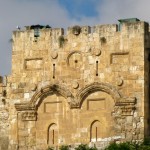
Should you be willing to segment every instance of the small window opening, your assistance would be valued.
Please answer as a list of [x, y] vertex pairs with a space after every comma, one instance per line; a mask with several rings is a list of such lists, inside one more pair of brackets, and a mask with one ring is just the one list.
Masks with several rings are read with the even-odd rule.
[[55, 140], [54, 134], [55, 136], [54, 132], [54, 128], [53, 131], [52, 143], [54, 144], [55, 142], [54, 138]]
[[55, 79], [55, 64], [53, 64], [53, 79]]
[[96, 61], [96, 76], [98, 76], [98, 61]]
[[97, 136], [98, 136], [97, 133], [97, 126], [96, 128], [96, 142], [98, 137]]
[[75, 60], [75, 63], [78, 63], [78, 60]]

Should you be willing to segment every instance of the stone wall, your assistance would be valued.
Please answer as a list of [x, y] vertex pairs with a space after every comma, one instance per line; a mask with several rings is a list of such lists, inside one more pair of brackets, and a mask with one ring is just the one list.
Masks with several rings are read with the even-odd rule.
[[17, 148], [22, 149], [46, 149], [47, 145], [54, 146], [67, 144], [92, 143], [107, 145], [110, 141], [117, 140], [140, 140], [148, 135], [149, 105], [149, 63], [148, 59], [149, 53], [149, 37], [148, 24], [144, 22], [138, 21], [130, 23], [128, 22], [121, 24], [121, 31], [118, 31], [118, 25], [99, 25], [92, 27], [87, 26], [79, 27], [80, 26], [69, 27], [65, 35], [63, 29], [58, 29], [42, 27], [42, 29], [35, 29], [27, 27], [26, 30], [18, 31], [13, 32], [12, 68], [12, 74], [7, 77], [6, 96], [9, 103], [9, 122], [10, 126], [9, 135], [9, 149], [13, 150]]
[[8, 132], [9, 124], [9, 109], [8, 100], [6, 98], [6, 91], [4, 83], [3, 85], [3, 80], [1, 76], [0, 77], [0, 149], [5, 150], [9, 149], [8, 148], [9, 142], [9, 136]]

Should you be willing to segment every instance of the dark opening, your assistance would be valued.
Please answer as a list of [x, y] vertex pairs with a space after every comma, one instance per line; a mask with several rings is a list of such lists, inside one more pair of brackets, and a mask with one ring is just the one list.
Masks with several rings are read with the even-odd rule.
[[55, 64], [53, 64], [53, 80], [55, 77]]
[[96, 76], [98, 76], [98, 61], [96, 61]]
[[54, 131], [53, 129], [53, 133], [52, 137], [53, 135], [52, 140], [53, 140], [52, 143], [54, 144], [55, 141], [54, 140], [55, 136], [54, 138]]
[[75, 63], [78, 63], [78, 60], [75, 60]]

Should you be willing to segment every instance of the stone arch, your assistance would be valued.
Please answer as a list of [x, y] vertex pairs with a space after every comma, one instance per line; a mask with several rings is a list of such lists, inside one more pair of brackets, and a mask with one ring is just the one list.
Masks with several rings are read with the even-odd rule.
[[95, 82], [93, 83], [88, 85], [80, 90], [77, 95], [77, 99], [80, 106], [80, 108], [82, 104], [86, 97], [90, 95], [90, 94], [98, 91], [102, 91], [107, 93], [112, 96], [113, 100], [114, 98], [115, 103], [120, 100], [120, 99], [122, 96], [117, 89], [113, 86], [107, 83], [103, 83]]
[[77, 54], [81, 55], [82, 58], [82, 52], [80, 51], [73, 51], [69, 53], [67, 57], [67, 65], [70, 66], [70, 62], [69, 61], [72, 55]]
[[52, 123], [48, 126], [47, 133], [47, 144], [50, 145], [57, 145], [58, 139], [58, 128], [56, 123]]
[[[100, 121], [99, 120], [95, 120], [91, 123], [90, 128], [90, 142], [92, 142], [92, 138], [95, 138], [95, 141], [97, 141], [99, 136], [98, 130], [100, 130], [100, 125], [99, 127]], [[95, 132], [93, 131], [95, 128]], [[94, 133], [93, 134], [93, 132], [94, 132]]]
[[65, 87], [58, 84], [51, 84], [53, 85], [49, 85], [40, 89], [40, 90], [33, 95], [30, 101], [30, 104], [29, 105], [36, 108], [37, 110], [37, 108], [40, 104], [42, 100], [45, 96], [50, 95], [48, 94], [58, 93], [64, 97], [65, 98], [66, 98], [70, 106], [72, 104], [70, 103], [75, 103], [74, 101], [74, 97], [70, 91]]

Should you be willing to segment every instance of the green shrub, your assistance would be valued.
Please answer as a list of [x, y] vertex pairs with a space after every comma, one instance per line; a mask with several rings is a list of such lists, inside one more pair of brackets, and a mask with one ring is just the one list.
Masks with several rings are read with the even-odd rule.
[[89, 150], [97, 150], [97, 148], [95, 147], [89, 147]]
[[107, 148], [104, 149], [107, 150], [119, 150], [118, 144], [114, 143], [110, 144]]
[[127, 143], [122, 143], [118, 144], [114, 143], [110, 144], [105, 150], [132, 150], [130, 144], [131, 143], [125, 142]]
[[88, 150], [88, 148], [87, 144], [80, 144], [79, 146], [74, 149], [76, 150]]
[[143, 145], [147, 145], [148, 146], [149, 145], [150, 147], [150, 137], [146, 138], [145, 138], [143, 142]]
[[150, 139], [144, 139], [144, 141], [142, 142], [126, 142], [118, 144], [114, 143], [110, 144], [105, 150], [150, 150]]
[[62, 150], [69, 150], [69, 146], [67, 145], [62, 145], [62, 147], [61, 145], [59, 149]]
[[48, 147], [47, 150], [54, 150], [54, 147]]
[[74, 149], [77, 150], [97, 150], [97, 148], [95, 147], [90, 147], [86, 144], [80, 144], [79, 146]]
[[59, 45], [59, 47], [62, 48], [65, 42], [64, 36], [62, 34], [61, 37], [60, 35], [58, 39]]

